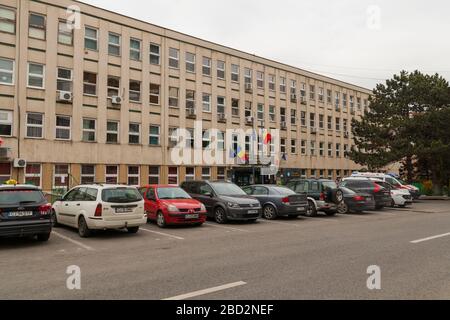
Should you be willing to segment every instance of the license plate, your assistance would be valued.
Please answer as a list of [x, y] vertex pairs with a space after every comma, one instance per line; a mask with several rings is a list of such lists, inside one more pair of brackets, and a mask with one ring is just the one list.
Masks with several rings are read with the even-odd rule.
[[33, 212], [31, 211], [24, 211], [20, 212], [11, 212], [7, 215], [10, 217], [26, 217], [33, 216]]
[[299, 207], [298, 206], [297, 211], [304, 211], [305, 209], [305, 207]]
[[258, 213], [258, 210], [250, 210], [249, 209], [248, 214], [254, 214]]
[[187, 219], [197, 219], [199, 218], [199, 214], [189, 214], [184, 217]]
[[115, 211], [117, 213], [128, 213], [132, 212], [132, 208], [116, 208]]

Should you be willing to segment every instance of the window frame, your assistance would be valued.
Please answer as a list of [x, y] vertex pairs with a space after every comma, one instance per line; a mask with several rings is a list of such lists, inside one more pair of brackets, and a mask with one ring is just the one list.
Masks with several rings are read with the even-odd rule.
[[[108, 34], [108, 55], [119, 57], [121, 56], [121, 46], [122, 38], [120, 34], [109, 31]], [[111, 37], [112, 36], [117, 37], [118, 39], [118, 44], [116, 43], [112, 43], [110, 39]], [[111, 47], [118, 49], [118, 53], [113, 53], [110, 51]]]
[[[161, 127], [162, 126], [158, 125], [150, 124], [149, 127], [149, 146], [160, 146]], [[157, 138], [157, 144], [152, 144], [151, 142], [151, 138]], [[152, 132], [152, 127], [154, 128], [158, 128], [158, 132], [157, 134], [153, 133]]]
[[[109, 144], [119, 144], [120, 142], [120, 121], [116, 120], [107, 120], [106, 123], [106, 143]], [[108, 124], [110, 123], [114, 123], [117, 124], [117, 128], [116, 130], [112, 130], [108, 128]], [[108, 141], [108, 135], [116, 135], [116, 141]]]
[[[71, 141], [72, 139], [72, 117], [68, 115], [58, 115], [58, 113], [55, 117], [55, 140], [62, 141]], [[69, 132], [69, 138], [65, 139], [66, 138], [58, 138], [58, 129], [61, 130], [68, 130]], [[69, 119], [69, 126], [64, 126], [58, 125], [58, 118], [64, 118]]]
[[12, 75], [11, 76], [11, 83], [5, 82], [2, 81], [0, 77], [0, 83], [1, 85], [14, 86], [15, 84], [15, 61], [16, 60], [7, 58], [1, 57], [0, 56], [0, 60], [2, 60], [12, 62], [12, 70], [4, 69], [0, 69], [0, 73], [4, 73]]
[[[138, 61], [138, 62], [142, 61], [142, 41], [143, 40], [132, 37], [130, 37], [130, 43], [129, 50], [130, 48], [129, 56], [130, 60], [134, 61]], [[139, 46], [138, 48], [134, 48], [132, 45], [133, 42], [137, 43]], [[137, 54], [137, 58], [133, 55], [133, 54]]]
[[[82, 118], [82, 137], [81, 141], [83, 142], [94, 143], [97, 141], [97, 136], [96, 132], [97, 126], [97, 119], [86, 117], [87, 118]], [[93, 132], [94, 134], [94, 139], [92, 140], [85, 140], [84, 137], [84, 133], [90, 133], [88, 132]], [[86, 128], [84, 128], [84, 122], [87, 121], [93, 121], [94, 125], [94, 129]]]
[[[139, 145], [141, 142], [141, 123], [133, 122], [129, 122], [128, 133], [128, 144], [133, 145]], [[138, 141], [137, 142], [133, 142], [131, 141], [131, 137], [137, 137], [138, 139]], [[137, 125], [138, 131], [132, 131], [132, 126], [134, 126]]]
[[16, 9], [8, 6], [2, 5], [0, 5], [0, 9], [2, 9], [6, 11], [9, 11], [13, 13], [14, 17], [13, 19], [9, 19], [5, 18], [0, 19], [0, 24], [3, 23], [9, 24], [12, 25], [14, 31], [10, 32], [2, 30], [0, 32], [1, 33], [16, 34], [17, 13]]
[[[46, 33], [47, 23], [47, 16], [44, 14], [30, 11], [29, 13], [28, 20], [28, 36], [29, 38], [34, 39], [46, 41], [47, 31]], [[33, 25], [31, 23], [31, 16], [34, 16], [32, 15], [42, 17], [44, 22], [43, 26]], [[32, 35], [31, 30], [43, 31], [43, 37], [38, 37], [34, 35]]]
[[[26, 132], [25, 137], [29, 139], [42, 139], [44, 138], [44, 134], [45, 118], [44, 113], [31, 112], [27, 112], [26, 115], [26, 123], [25, 121], [26, 127]], [[40, 115], [42, 123], [40, 124], [29, 124], [28, 122], [30, 114], [36, 115]], [[41, 136], [37, 137], [31, 136], [28, 135], [28, 128], [31, 128], [40, 128], [41, 130]]]
[[7, 115], [7, 120], [1, 120], [0, 118], [0, 126], [9, 126], [10, 134], [8, 135], [1, 135], [0, 133], [0, 136], [5, 137], [12, 137], [13, 133], [13, 126], [14, 118], [14, 114], [12, 110], [0, 110], [0, 113], [6, 113]]
[[[161, 65], [161, 45], [154, 43], [150, 42], [149, 47], [149, 61], [150, 65]], [[153, 52], [152, 49], [152, 45], [154, 48], [158, 48], [158, 53]], [[152, 57], [157, 59], [158, 63], [156, 63], [152, 62]]]
[[[87, 50], [98, 52], [98, 49], [99, 31], [97, 28], [91, 27], [86, 25], [84, 29], [84, 49]], [[88, 36], [86, 31], [88, 30], [88, 29], [96, 32], [96, 37], [95, 38]], [[88, 48], [86, 45], [87, 41], [90, 41], [95, 42], [95, 49], [91, 48]]]
[[[174, 69], [179, 70], [180, 64], [179, 66], [180, 54], [180, 50], [172, 47], [169, 47], [169, 51], [168, 58], [169, 60], [168, 65], [169, 69]], [[176, 66], [171, 65], [171, 61], [174, 62], [176, 62]], [[176, 57], [171, 54], [172, 53], [176, 53]]]
[[[45, 64], [38, 63], [32, 62], [28, 62], [27, 67], [27, 88], [42, 90], [46, 89], [45, 88], [45, 75], [46, 71], [45, 68]], [[30, 85], [30, 77], [33, 77], [42, 79], [42, 87]], [[30, 73], [30, 67], [31, 65], [40, 66], [42, 67], [42, 74]]]

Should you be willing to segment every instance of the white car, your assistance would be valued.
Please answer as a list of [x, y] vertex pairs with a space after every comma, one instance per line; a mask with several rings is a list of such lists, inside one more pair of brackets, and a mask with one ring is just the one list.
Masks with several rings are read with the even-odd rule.
[[390, 190], [390, 194], [392, 199], [392, 203], [391, 206], [393, 207], [395, 206], [404, 207], [407, 205], [412, 204], [413, 200], [413, 198], [409, 190], [407, 189], [397, 188], [389, 183], [380, 179], [376, 178], [370, 178], [370, 181], [371, 180], [385, 188], [389, 190]]
[[129, 233], [134, 233], [138, 232], [140, 226], [147, 224], [147, 218], [144, 208], [144, 200], [138, 190], [134, 187], [122, 185], [111, 185], [94, 184], [90, 185], [82, 185], [75, 187], [69, 191], [59, 200], [54, 203], [52, 207], [52, 218], [54, 226], [59, 224], [77, 228], [81, 237], [89, 237], [93, 230], [120, 229], [126, 228]]

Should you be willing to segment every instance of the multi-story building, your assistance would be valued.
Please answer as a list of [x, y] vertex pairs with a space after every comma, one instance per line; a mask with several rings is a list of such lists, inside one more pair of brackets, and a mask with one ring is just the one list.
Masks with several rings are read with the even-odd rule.
[[344, 156], [352, 145], [351, 118], [360, 117], [367, 107], [370, 90], [170, 30], [76, 1], [64, 0], [0, 0], [0, 136], [3, 141], [0, 151], [0, 180], [14, 179], [39, 185], [46, 191], [76, 183], [101, 182], [120, 182], [136, 185], [151, 183], [178, 183], [190, 179], [214, 179], [231, 178], [241, 183], [250, 182], [260, 167], [247, 165], [187, 166], [174, 164], [170, 156], [171, 145], [169, 138], [174, 128], [194, 128], [194, 121], [201, 121], [204, 129], [215, 128], [224, 131], [228, 128], [247, 128], [262, 127], [280, 130], [279, 139], [282, 156], [278, 176], [284, 178], [311, 176], [336, 178], [360, 167]]

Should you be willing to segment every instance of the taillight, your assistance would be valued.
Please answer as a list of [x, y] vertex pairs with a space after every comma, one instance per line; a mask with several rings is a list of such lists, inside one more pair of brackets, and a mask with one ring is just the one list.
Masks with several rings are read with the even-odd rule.
[[282, 197], [282, 202], [285, 204], [290, 204], [289, 197], [284, 197], [283, 199]]
[[101, 217], [102, 215], [102, 204], [99, 203], [96, 208], [95, 213], [95, 215], [93, 216], [97, 217]]
[[321, 201], [325, 201], [325, 194], [322, 192], [320, 195], [320, 199]]
[[377, 193], [381, 191], [381, 189], [380, 185], [379, 185], [375, 183], [374, 184], [374, 192]]
[[52, 208], [51, 204], [44, 204], [46, 205], [42, 205], [39, 207], [39, 211], [41, 215], [50, 215], [51, 213]]
[[366, 199], [362, 196], [359, 196], [357, 195], [352, 198], [356, 201], [363, 201]]

